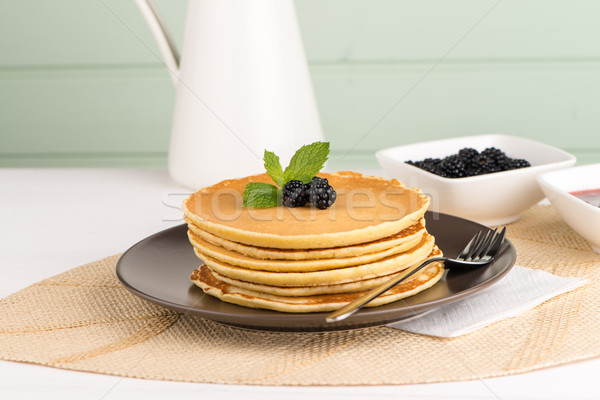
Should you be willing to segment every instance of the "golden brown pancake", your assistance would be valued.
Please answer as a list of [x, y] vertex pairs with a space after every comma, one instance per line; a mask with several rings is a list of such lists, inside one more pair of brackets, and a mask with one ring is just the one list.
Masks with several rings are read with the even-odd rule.
[[[282, 287], [259, 284], [233, 279], [220, 274], [212, 269], [212, 274], [219, 280], [233, 286], [250, 290], [257, 292], [265, 293], [288, 297], [299, 296], [310, 296], [320, 294], [328, 294], [354, 292], [367, 290], [375, 287], [387, 281], [403, 271], [379, 277], [340, 284], [335, 284], [316, 286]], [[428, 258], [441, 256], [443, 254], [435, 245], [433, 250], [430, 254]]]
[[314, 286], [340, 284], [378, 277], [400, 271], [428, 257], [434, 246], [434, 237], [426, 233], [419, 244], [408, 251], [396, 256], [387, 257], [372, 263], [355, 266], [320, 271], [300, 272], [277, 272], [258, 270], [253, 270], [228, 264], [206, 255], [194, 248], [195, 253], [211, 269], [221, 274], [234, 279], [266, 285], [287, 287], [302, 286]]
[[318, 175], [327, 179], [337, 192], [336, 202], [326, 210], [319, 210], [314, 207], [287, 208], [283, 206], [261, 209], [242, 206], [242, 197], [246, 184], [250, 182], [272, 183], [271, 178], [266, 174], [224, 181], [196, 192], [183, 202], [184, 217], [203, 230], [230, 241], [255, 246], [284, 249], [317, 249], [346, 246], [375, 241], [397, 233], [419, 221], [423, 216], [429, 204], [429, 198], [419, 190], [406, 188], [399, 180], [367, 176], [353, 171]]
[[368, 264], [386, 258], [392, 263], [394, 257], [403, 257], [402, 253], [409, 250], [421, 242], [422, 236], [425, 232], [424, 228], [421, 237], [417, 236], [413, 240], [379, 252], [360, 255], [352, 257], [306, 260], [277, 260], [259, 259], [247, 256], [211, 243], [194, 234], [191, 230], [188, 233], [188, 237], [193, 246], [200, 253], [228, 264], [255, 270], [260, 270], [278, 272], [300, 272], [317, 271], [347, 267], [362, 264]]
[[[263, 293], [233, 286], [218, 279], [207, 266], [203, 265], [191, 275], [192, 282], [209, 294], [227, 302], [253, 308], [261, 308], [285, 312], [301, 313], [330, 311], [338, 309], [365, 293], [365, 291], [307, 296], [286, 297]], [[432, 286], [443, 276], [443, 268], [437, 263], [432, 263], [421, 271], [412, 279], [396, 286], [375, 299], [366, 306], [371, 307], [390, 303], [415, 294]]]
[[375, 253], [397, 247], [397, 252], [404, 251], [407, 242], [412, 242], [421, 238], [424, 232], [425, 226], [425, 219], [423, 218], [418, 222], [405, 229], [390, 236], [370, 242], [350, 246], [318, 249], [282, 249], [252, 246], [231, 241], [212, 234], [203, 230], [195, 225], [191, 220], [186, 219], [189, 229], [196, 235], [207, 241], [225, 248], [250, 257], [261, 259], [296, 260], [306, 260], [336, 258], [356, 257], [371, 253]]

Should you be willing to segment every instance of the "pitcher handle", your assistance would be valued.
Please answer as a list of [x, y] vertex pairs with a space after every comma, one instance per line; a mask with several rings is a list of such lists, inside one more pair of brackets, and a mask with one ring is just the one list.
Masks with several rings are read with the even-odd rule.
[[175, 85], [179, 82], [179, 77], [178, 73], [179, 69], [180, 56], [176, 46], [164, 23], [160, 17], [155, 6], [151, 0], [135, 0], [136, 3], [152, 32], [164, 59], [165, 64]]

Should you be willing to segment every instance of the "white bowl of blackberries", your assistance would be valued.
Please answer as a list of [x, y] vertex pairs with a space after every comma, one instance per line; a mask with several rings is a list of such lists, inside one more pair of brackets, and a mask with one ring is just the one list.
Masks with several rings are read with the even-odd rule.
[[410, 144], [381, 150], [376, 153], [377, 160], [389, 177], [400, 179], [406, 186], [419, 188], [431, 198], [430, 210], [453, 215], [491, 226], [508, 224], [518, 219], [525, 210], [543, 199], [544, 195], [535, 178], [541, 173], [573, 166], [577, 160], [574, 156], [558, 148], [537, 141], [514, 136], [495, 134], [488, 135], [468, 136]]
[[537, 179], [542, 189], [554, 208], [561, 217], [571, 228], [588, 241], [594, 251], [600, 254], [600, 164], [590, 164], [562, 170], [549, 172], [540, 175]]

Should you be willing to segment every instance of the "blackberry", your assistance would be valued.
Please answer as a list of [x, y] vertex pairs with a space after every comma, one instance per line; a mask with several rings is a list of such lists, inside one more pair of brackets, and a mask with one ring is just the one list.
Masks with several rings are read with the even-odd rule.
[[489, 173], [493, 172], [497, 172], [504, 171], [512, 169], [511, 164], [512, 159], [507, 156], [504, 152], [496, 148], [492, 147], [484, 150], [481, 154], [489, 160]]
[[510, 163], [511, 169], [518, 169], [528, 167], [532, 166], [531, 165], [527, 160], [523, 159], [512, 159]]
[[309, 190], [311, 186], [311, 185], [322, 184], [329, 185], [328, 181], [326, 178], [322, 178], [316, 176], [312, 178], [311, 182], [307, 183], [306, 186], [307, 190]]
[[494, 147], [490, 147], [492, 148], [487, 148], [481, 152], [481, 156], [487, 157], [493, 160], [496, 164], [500, 164], [504, 162], [507, 158], [506, 154], [502, 151]]
[[466, 166], [462, 159], [457, 155], [452, 155], [447, 157], [442, 160], [439, 166], [442, 172], [444, 177], [456, 178], [465, 177], [466, 175]]
[[478, 159], [478, 163], [480, 170], [481, 174], [486, 174], [500, 171], [496, 159], [488, 155], [480, 154], [479, 158]]
[[302, 181], [296, 180], [291, 180], [284, 185], [282, 192], [282, 201], [285, 206], [294, 208], [303, 206], [307, 203], [308, 199], [308, 194], [305, 186]]
[[464, 163], [468, 165], [473, 163], [476, 162], [478, 155], [479, 157], [479, 152], [476, 150], [472, 148], [464, 148], [458, 151], [458, 156]]
[[312, 181], [306, 185], [307, 187], [308, 198], [311, 203], [316, 207], [320, 209], [325, 209], [331, 206], [335, 202], [337, 195], [333, 187], [329, 184], [327, 179], [318, 177], [314, 177]]
[[439, 164], [441, 163], [441, 159], [437, 158], [427, 158], [421, 161], [408, 161], [406, 162], [410, 164], [427, 171], [435, 174], [439, 174]]
[[465, 176], [470, 176], [477, 175], [481, 174], [481, 166], [479, 165], [479, 161], [480, 155], [478, 151], [472, 148], [462, 148], [457, 154], [459, 159], [463, 161], [464, 167]]

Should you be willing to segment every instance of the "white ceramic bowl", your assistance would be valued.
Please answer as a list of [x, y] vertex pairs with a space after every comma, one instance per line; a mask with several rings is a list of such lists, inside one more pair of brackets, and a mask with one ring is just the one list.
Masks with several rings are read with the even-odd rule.
[[600, 254], [600, 207], [596, 207], [574, 196], [570, 192], [583, 190], [600, 189], [600, 164], [592, 164], [541, 174], [537, 179], [544, 193], [563, 220], [574, 230], [589, 242], [594, 250]]
[[[523, 211], [543, 199], [544, 195], [536, 181], [537, 175], [553, 170], [573, 166], [577, 160], [574, 156], [564, 151], [546, 144], [528, 139], [512, 136], [496, 134], [469, 136], [412, 144], [381, 150], [376, 153], [377, 160], [389, 176], [401, 180], [406, 186], [419, 188], [431, 197], [430, 210], [449, 214], [476, 221], [489, 226], [507, 224], [518, 219]], [[464, 178], [444, 178], [406, 163], [407, 160], [418, 161], [429, 157], [440, 158], [453, 154], [466, 146], [481, 151], [489, 147], [495, 147], [505, 152], [509, 157], [526, 159], [531, 163], [531, 167]]]

